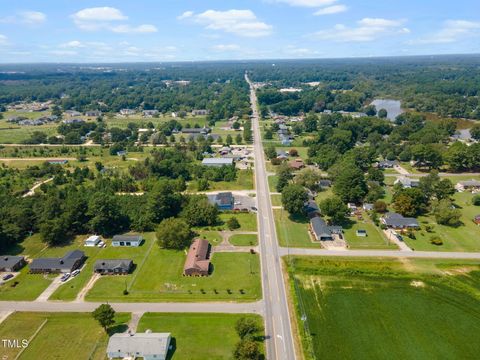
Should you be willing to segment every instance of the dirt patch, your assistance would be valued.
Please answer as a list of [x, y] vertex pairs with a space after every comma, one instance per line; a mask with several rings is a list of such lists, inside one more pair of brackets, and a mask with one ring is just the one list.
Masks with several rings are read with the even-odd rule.
[[410, 282], [410, 285], [417, 288], [422, 288], [426, 286], [424, 282], [422, 281], [414, 280]]

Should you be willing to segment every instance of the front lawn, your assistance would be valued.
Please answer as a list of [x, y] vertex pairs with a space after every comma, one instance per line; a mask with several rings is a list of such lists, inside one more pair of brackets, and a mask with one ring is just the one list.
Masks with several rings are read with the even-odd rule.
[[[238, 320], [243, 317], [254, 318], [263, 328], [263, 320], [260, 316], [251, 314], [205, 314], [183, 313], [172, 314], [168, 313], [146, 313], [141, 319], [138, 326], [138, 331], [142, 332], [149, 329], [155, 332], [171, 332], [173, 348], [169, 354], [169, 359], [209, 360], [232, 359], [236, 343], [240, 340], [235, 331], [235, 325]], [[254, 335], [258, 337], [263, 337], [263, 332]]]
[[[91, 314], [87, 313], [40, 313], [16, 312], [9, 316], [2, 324], [0, 328], [0, 338], [5, 339], [25, 339], [30, 340], [28, 346], [19, 357], [23, 360], [75, 359], [84, 359], [101, 360], [105, 359], [105, 354], [108, 341], [108, 337], [97, 321], [93, 319]], [[125, 331], [131, 314], [116, 314], [116, 324], [110, 329], [111, 333]], [[2, 347], [2, 355], [4, 359], [16, 359], [21, 349]]]
[[280, 246], [299, 247], [313, 247], [320, 248], [320, 243], [313, 243], [308, 232], [309, 220], [305, 217], [297, 218], [290, 216], [287, 211], [278, 209], [273, 209], [274, 214], [276, 229], [278, 239]]
[[[231, 212], [222, 212], [219, 217], [222, 222], [226, 223], [231, 217], [236, 217], [241, 227], [235, 230], [239, 231], [257, 231], [257, 216], [255, 213]], [[228, 229], [225, 223], [219, 228], [226, 230]]]
[[229, 239], [229, 241], [232, 245], [239, 246], [254, 246], [258, 245], [258, 235], [254, 234], [234, 234], [236, 235], [232, 235]]
[[[209, 277], [186, 277], [182, 275], [186, 254], [182, 251], [164, 250], [154, 245], [143, 267], [135, 269], [134, 273], [126, 276], [105, 276], [99, 279], [87, 294], [86, 299], [90, 301], [151, 302], [166, 301], [253, 301], [261, 298], [260, 267], [258, 255], [254, 255], [247, 253], [215, 253], [212, 258], [213, 272]], [[128, 287], [129, 295], [123, 295], [124, 288]]]
[[[372, 223], [368, 220], [359, 221], [355, 219], [351, 219], [352, 222], [350, 226], [344, 227], [344, 234], [347, 242], [350, 249], [399, 249], [396, 245], [390, 242], [383, 234], [382, 230], [377, 227]], [[364, 237], [360, 237], [356, 235], [356, 231], [360, 229], [366, 230], [368, 236]], [[365, 213], [364, 216], [368, 216]]]

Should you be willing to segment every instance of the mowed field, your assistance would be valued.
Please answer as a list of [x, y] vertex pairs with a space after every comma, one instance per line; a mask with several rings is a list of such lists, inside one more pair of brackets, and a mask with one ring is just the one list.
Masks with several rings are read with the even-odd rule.
[[291, 289], [298, 289], [293, 294], [305, 359], [476, 359], [480, 351], [478, 336], [480, 329], [480, 262], [476, 261], [365, 259], [329, 259], [317, 257], [295, 257], [289, 267]]
[[[235, 325], [238, 320], [243, 317], [254, 318], [261, 327], [263, 322], [261, 317], [257, 315], [225, 314], [204, 314], [182, 313], [178, 314], [160, 313], [146, 313], [140, 320], [137, 331], [141, 332], [149, 329], [155, 332], [170, 332], [172, 337], [172, 342], [173, 348], [168, 355], [168, 359], [210, 360], [233, 359], [233, 353], [236, 343], [240, 340], [235, 331]], [[259, 333], [254, 336], [262, 337], [264, 333]]]
[[[19, 348], [9, 348], [2, 346], [0, 350], [0, 359], [7, 359], [33, 360], [78, 359], [104, 360], [108, 340], [108, 336], [91, 314], [87, 313], [40, 313], [18, 312], [9, 316], [2, 324], [0, 328], [0, 339], [9, 339], [28, 340], [28, 346], [23, 350]], [[116, 314], [116, 324], [109, 329], [110, 334], [125, 331], [131, 314]]]

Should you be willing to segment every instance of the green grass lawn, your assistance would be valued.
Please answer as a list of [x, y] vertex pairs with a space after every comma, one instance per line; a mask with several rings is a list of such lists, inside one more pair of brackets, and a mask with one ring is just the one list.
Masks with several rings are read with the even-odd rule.
[[[245, 213], [239, 212], [235, 213], [229, 212], [221, 212], [219, 217], [222, 222], [225, 222], [232, 217], [236, 217], [241, 227], [235, 230], [242, 231], [257, 231], [257, 215], [254, 213]], [[225, 224], [218, 227], [226, 230], [227, 228]]]
[[[5, 339], [25, 339], [30, 340], [28, 346], [19, 357], [20, 360], [39, 359], [45, 360], [62, 359], [84, 359], [101, 360], [105, 359], [105, 352], [109, 337], [89, 313], [39, 313], [15, 312], [7, 318], [0, 328], [0, 338]], [[110, 329], [111, 333], [125, 331], [131, 314], [116, 314], [116, 324]], [[1, 347], [0, 354], [5, 359], [16, 359], [21, 349]]]
[[[408, 245], [416, 250], [457, 251], [480, 251], [480, 227], [474, 224], [472, 220], [474, 216], [480, 214], [480, 207], [472, 206], [471, 201], [473, 194], [465, 192], [463, 193], [457, 193], [453, 196], [456, 205], [460, 207], [462, 215], [461, 219], [462, 225], [458, 227], [451, 227], [437, 224], [433, 216], [427, 216], [419, 217], [419, 221], [421, 226], [421, 230], [415, 232], [415, 239], [411, 239], [404, 235], [405, 241]], [[444, 243], [440, 246], [431, 244], [430, 240], [433, 236], [437, 236], [441, 238]], [[433, 230], [430, 232], [425, 231], [426, 225], [432, 226]]]
[[[155, 244], [143, 267], [135, 269], [134, 273], [126, 276], [105, 276], [99, 279], [94, 286], [88, 293], [86, 297], [87, 301], [122, 301], [131, 302], [144, 301], [148, 302], [163, 301], [251, 301], [261, 298], [261, 287], [259, 274], [260, 270], [259, 257], [248, 253], [215, 253], [212, 258], [213, 272], [209, 277], [186, 277], [182, 275], [186, 254], [182, 251], [165, 250], [158, 248]], [[123, 295], [126, 284], [129, 284], [129, 295]]]
[[9, 123], [5, 120], [11, 115], [17, 115], [24, 116], [30, 118], [38, 118], [46, 115], [43, 113], [6, 113], [3, 120], [0, 120], [0, 143], [10, 144], [15, 143], [21, 143], [25, 140], [30, 138], [34, 131], [40, 131], [45, 133], [49, 136], [56, 135], [59, 124], [58, 123], [54, 123], [38, 126], [26, 126]]
[[[169, 355], [168, 359], [210, 360], [231, 359], [236, 343], [240, 340], [235, 331], [235, 325], [238, 320], [243, 317], [247, 317], [255, 319], [263, 328], [263, 322], [261, 317], [257, 315], [223, 314], [204, 314], [182, 313], [175, 314], [163, 313], [146, 313], [141, 319], [138, 327], [138, 331], [145, 331], [149, 329], [155, 332], [170, 332], [172, 337], [174, 349]], [[263, 332], [255, 335], [259, 337], [263, 337]]]
[[[209, 183], [209, 187], [208, 191], [213, 191], [236, 190], [254, 190], [254, 183], [253, 170], [237, 170], [237, 178], [233, 181], [229, 182], [225, 181], [221, 181], [217, 182], [211, 181]], [[188, 183], [187, 190], [192, 191], [197, 191], [197, 181], [192, 181]]]
[[317, 203], [318, 204], [325, 199], [333, 196], [334, 195], [331, 187], [324, 190], [319, 192], [318, 192], [316, 197], [315, 200]]
[[281, 197], [281, 195], [271, 195], [271, 200], [272, 206], [282, 206]]
[[195, 231], [197, 232], [200, 238], [208, 240], [212, 246], [216, 246], [222, 242], [222, 238], [221, 234], [217, 231], [199, 230]]
[[269, 188], [270, 192], [277, 192], [276, 187], [276, 186], [278, 182], [278, 177], [275, 175], [270, 175], [272, 176], [268, 176], [268, 180]]
[[14, 279], [8, 281], [0, 286], [0, 300], [4, 301], [11, 300], [17, 301], [22, 300], [29, 301], [34, 300], [49, 286], [55, 275], [29, 274], [27, 264]]
[[298, 323], [302, 315], [307, 316], [305, 326], [300, 326], [300, 340], [303, 346], [305, 359], [470, 359], [477, 358], [480, 351], [478, 336], [480, 329], [480, 309], [478, 305], [480, 294], [480, 265], [479, 261], [445, 260], [420, 260], [364, 259], [330, 259], [318, 257], [296, 257], [293, 261], [295, 268], [294, 276], [290, 265], [290, 282], [295, 276], [298, 292], [293, 294]]
[[[344, 235], [350, 249], [398, 249], [397, 246], [389, 242], [387, 238], [384, 236], [382, 231], [377, 227], [368, 219], [366, 219], [367, 214], [364, 214], [364, 220], [362, 221], [356, 220], [358, 219], [351, 218], [351, 225], [344, 227]], [[368, 237], [360, 237], [356, 235], [356, 231], [360, 229], [366, 230]]]
[[255, 234], [234, 234], [236, 235], [232, 235], [229, 239], [229, 241], [232, 245], [239, 246], [256, 246], [258, 243], [258, 236]]
[[274, 214], [277, 236], [281, 246], [300, 247], [313, 247], [320, 248], [320, 243], [313, 243], [310, 238], [308, 231], [309, 220], [306, 218], [301, 218], [297, 219], [291, 218], [287, 211], [278, 209], [273, 209]]

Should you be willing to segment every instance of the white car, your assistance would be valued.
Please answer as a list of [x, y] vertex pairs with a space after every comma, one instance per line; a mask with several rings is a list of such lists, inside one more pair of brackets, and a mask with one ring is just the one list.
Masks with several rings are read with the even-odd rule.
[[96, 245], [99, 247], [105, 247], [106, 244], [102, 241], [101, 241]]
[[236, 201], [235, 203], [234, 201], [234, 205], [239, 205], [243, 204], [239, 201]]
[[77, 276], [80, 272], [80, 270], [78, 269], [74, 271], [71, 273], [72, 278], [73, 277]]
[[61, 278], [61, 282], [63, 282], [67, 281], [70, 277], [71, 276], [70, 273], [65, 273]]

